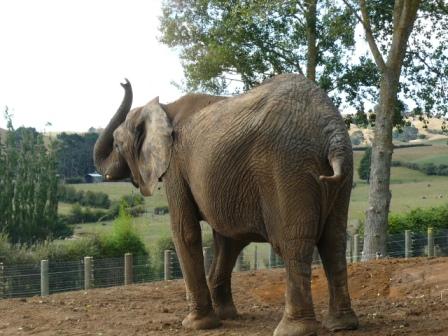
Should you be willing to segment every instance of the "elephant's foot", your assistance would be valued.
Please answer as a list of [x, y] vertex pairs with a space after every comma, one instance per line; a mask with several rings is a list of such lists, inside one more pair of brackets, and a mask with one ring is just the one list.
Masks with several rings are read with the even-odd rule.
[[206, 315], [200, 315], [196, 312], [190, 312], [187, 316], [182, 322], [183, 327], [196, 330], [211, 329], [221, 326], [221, 322], [214, 312], [213, 310]]
[[316, 335], [316, 331], [318, 330], [319, 326], [318, 322], [314, 319], [309, 319], [299, 320], [291, 319], [283, 317], [281, 321], [274, 331], [274, 336], [307, 336]]
[[238, 317], [238, 313], [234, 304], [232, 303], [228, 303], [230, 304], [224, 304], [216, 305], [214, 306], [214, 310], [217, 316], [222, 320], [236, 319]]
[[331, 331], [349, 330], [353, 330], [358, 328], [358, 323], [359, 325], [358, 319], [355, 313], [351, 310], [339, 313], [331, 313], [325, 318], [323, 322], [323, 326], [327, 329]]

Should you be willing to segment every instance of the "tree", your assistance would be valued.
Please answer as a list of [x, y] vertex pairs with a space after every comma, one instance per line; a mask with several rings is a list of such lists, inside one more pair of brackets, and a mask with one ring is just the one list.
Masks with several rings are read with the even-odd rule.
[[44, 143], [43, 136], [30, 128], [22, 128], [14, 130], [10, 117], [6, 112], [8, 127], [5, 143], [0, 145], [0, 231], [5, 232], [13, 243], [29, 243], [53, 237], [58, 237], [70, 234], [70, 229], [60, 224], [57, 217], [57, 187], [58, 183], [56, 162], [53, 148], [47, 149]]
[[370, 175], [371, 159], [372, 151], [371, 147], [368, 147], [365, 151], [363, 156], [361, 159], [360, 164], [358, 168], [358, 174], [360, 179], [365, 180], [369, 183], [370, 183]]
[[254, 0], [250, 1], [192, 0], [164, 0], [161, 22], [161, 41], [169, 46], [180, 50], [186, 81], [186, 90], [219, 93], [240, 89], [247, 90], [273, 75], [288, 72], [298, 72], [315, 81], [330, 94], [336, 103], [341, 103], [340, 93], [344, 90], [349, 101], [362, 100], [359, 88], [370, 85], [379, 78], [370, 70], [375, 67], [369, 59], [363, 58], [353, 69], [349, 66], [354, 48], [354, 34], [355, 20], [347, 9], [336, 2], [327, 0], [281, 1]]
[[[443, 14], [443, 6], [438, 6], [443, 2], [435, 0], [421, 4], [421, 0], [376, 0], [367, 2], [363, 0], [355, 1], [359, 8], [355, 7], [349, 0], [343, 0], [352, 11], [363, 26], [368, 44], [380, 76], [379, 89], [379, 100], [375, 110], [375, 134], [372, 153], [371, 182], [369, 192], [369, 203], [366, 216], [363, 260], [373, 259], [377, 251], [386, 256], [386, 241], [391, 194], [390, 189], [390, 168], [393, 150], [392, 137], [393, 126], [402, 121], [401, 114], [404, 106], [397, 97], [399, 93], [408, 98], [413, 98], [416, 104], [425, 106], [425, 110], [429, 113], [447, 103], [446, 82], [448, 71], [447, 53], [443, 50], [448, 25], [446, 12]], [[439, 45], [431, 41], [431, 37], [440, 38]], [[428, 52], [435, 52], [430, 58]], [[406, 78], [400, 80], [401, 75]], [[409, 44], [413, 47], [408, 49]]]
[[63, 132], [57, 135], [57, 150], [58, 170], [59, 174], [65, 178], [78, 177], [82, 177], [89, 173], [96, 171], [93, 161], [93, 151], [94, 145], [98, 137], [98, 133], [90, 132], [83, 134], [68, 134]]

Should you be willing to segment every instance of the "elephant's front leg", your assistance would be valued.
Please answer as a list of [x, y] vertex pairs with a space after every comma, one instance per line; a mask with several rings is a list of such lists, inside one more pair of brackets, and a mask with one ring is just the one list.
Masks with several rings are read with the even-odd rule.
[[231, 277], [233, 268], [240, 252], [248, 244], [245, 242], [237, 241], [221, 235], [215, 231], [213, 231], [215, 250], [213, 261], [208, 277], [209, 288], [211, 292], [214, 309], [220, 319], [232, 319], [238, 316], [236, 308], [233, 301], [231, 287]]
[[174, 244], [179, 258], [182, 271], [190, 299], [190, 312], [181, 324], [188, 329], [207, 329], [216, 328], [222, 324], [214, 312], [212, 305], [209, 289], [207, 285], [204, 267], [204, 262], [202, 250], [202, 240], [197, 208], [187, 187], [182, 183], [171, 183], [166, 183], [168, 201], [170, 206], [171, 214], [171, 224], [173, 235]]

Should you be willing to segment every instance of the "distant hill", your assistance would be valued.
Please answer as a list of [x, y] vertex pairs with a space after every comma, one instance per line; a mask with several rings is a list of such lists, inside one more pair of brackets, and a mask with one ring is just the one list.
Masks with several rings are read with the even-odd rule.
[[[423, 123], [416, 118], [411, 117], [407, 119], [418, 131], [419, 138], [415, 140], [410, 140], [409, 143], [419, 143], [443, 139], [448, 139], [448, 136], [441, 133], [441, 128], [443, 120], [436, 118], [428, 118], [427, 128], [423, 128]], [[353, 145], [358, 146], [367, 146], [371, 145], [374, 135], [373, 128], [369, 127], [365, 129], [360, 128], [356, 125], [352, 124], [349, 131], [350, 137], [351, 135]], [[394, 143], [397, 142], [401, 142], [398, 140], [394, 139]], [[354, 141], [354, 138], [358, 138], [358, 139]]]

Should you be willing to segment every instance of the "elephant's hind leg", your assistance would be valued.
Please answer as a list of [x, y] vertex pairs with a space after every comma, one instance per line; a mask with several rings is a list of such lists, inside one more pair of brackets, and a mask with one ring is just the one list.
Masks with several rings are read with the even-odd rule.
[[[329, 306], [329, 313], [323, 323], [326, 328], [332, 331], [343, 330], [350, 330], [358, 328], [358, 320], [351, 307], [351, 302], [348, 289], [346, 254], [346, 230], [348, 203], [349, 198], [342, 195], [338, 199], [333, 209], [328, 218], [322, 235], [318, 245], [319, 251], [327, 277], [330, 297]], [[349, 190], [343, 191], [341, 192], [349, 192]]]
[[283, 240], [280, 245], [280, 251], [285, 263], [287, 284], [286, 291], [286, 301], [284, 314], [281, 321], [274, 332], [274, 336], [304, 336], [315, 335], [319, 326], [315, 318], [311, 292], [311, 266], [313, 253], [316, 243], [316, 239], [318, 224], [318, 220], [314, 215], [308, 216], [304, 214], [299, 217], [295, 217], [297, 222], [287, 228], [283, 234]]
[[241, 251], [248, 243], [238, 241], [225, 237], [213, 230], [213, 234], [215, 246], [215, 253], [208, 277], [208, 282], [211, 294], [214, 310], [220, 319], [232, 319], [238, 316], [236, 308], [233, 301], [231, 289], [231, 274], [237, 258]]

